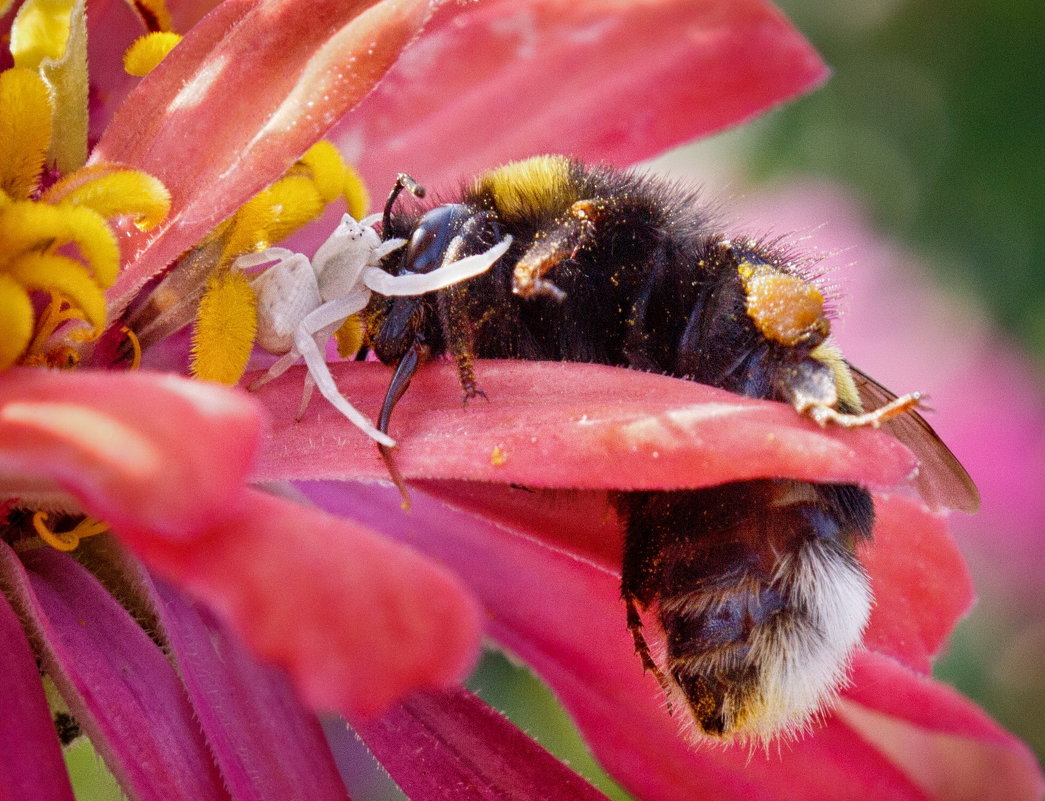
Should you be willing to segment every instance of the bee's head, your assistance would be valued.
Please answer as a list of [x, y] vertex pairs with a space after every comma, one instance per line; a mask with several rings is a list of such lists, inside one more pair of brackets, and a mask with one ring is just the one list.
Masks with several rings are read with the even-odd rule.
[[[387, 297], [375, 296], [368, 315], [377, 321], [377, 330], [372, 333], [372, 347], [378, 358], [387, 363], [397, 362], [411, 346], [418, 334], [422, 335], [438, 350], [441, 333], [433, 294], [415, 296]], [[438, 269], [447, 258], [454, 259], [451, 245], [473, 212], [471, 208], [462, 204], [444, 204], [427, 211], [409, 228], [401, 233], [408, 238], [407, 246], [387, 257], [383, 267], [393, 275], [426, 274]]]

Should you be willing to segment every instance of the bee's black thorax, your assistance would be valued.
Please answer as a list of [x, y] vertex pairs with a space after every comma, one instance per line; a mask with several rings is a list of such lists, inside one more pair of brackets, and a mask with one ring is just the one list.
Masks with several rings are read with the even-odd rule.
[[[454, 224], [441, 233], [444, 247], [469, 217], [475, 222], [462, 255], [484, 251], [509, 233], [514, 239], [508, 253], [489, 271], [464, 285], [420, 298], [376, 298], [371, 308], [373, 349], [383, 361], [396, 362], [419, 329], [436, 356], [447, 349], [447, 328], [472, 328], [475, 357], [578, 361], [617, 365], [686, 378], [753, 397], [785, 400], [776, 389], [777, 373], [800, 360], [808, 360], [812, 346], [782, 346], [765, 339], [746, 310], [747, 297], [736, 267], [743, 261], [773, 264], [781, 259], [760, 243], [728, 243], [697, 210], [695, 194], [672, 184], [609, 169], [585, 168], [572, 163], [556, 189], [526, 202], [502, 203], [495, 189], [479, 181], [454, 200]], [[592, 198], [597, 207], [596, 233], [556, 266], [553, 279], [563, 298], [520, 298], [512, 289], [512, 270], [528, 250], [568, 217], [572, 203]], [[393, 216], [388, 236], [409, 237], [441, 207]], [[413, 268], [417, 252], [431, 256], [433, 236], [425, 236], [425, 247], [409, 247], [388, 257], [385, 268], [394, 273]], [[449, 322], [439, 312], [440, 294], [462, 293], [464, 314]]]

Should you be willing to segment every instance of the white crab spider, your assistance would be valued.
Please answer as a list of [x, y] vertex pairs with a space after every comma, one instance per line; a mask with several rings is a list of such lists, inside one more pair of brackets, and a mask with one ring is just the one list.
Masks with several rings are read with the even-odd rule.
[[258, 320], [257, 343], [267, 351], [284, 355], [271, 366], [268, 372], [250, 385], [251, 391], [281, 375], [303, 356], [308, 370], [299, 417], [309, 402], [314, 383], [326, 400], [372, 439], [387, 447], [394, 447], [396, 442], [378, 429], [340, 394], [322, 353], [327, 341], [348, 317], [366, 308], [372, 291], [387, 295], [418, 295], [442, 289], [485, 272], [506, 252], [511, 242], [510, 235], [485, 252], [446, 263], [426, 274], [389, 275], [377, 266], [383, 257], [406, 244], [406, 239], [382, 240], [372, 226], [382, 217], [375, 214], [358, 221], [346, 213], [329, 238], [319, 247], [311, 261], [302, 254], [276, 247], [238, 258], [233, 269], [245, 269], [275, 262], [251, 282], [257, 297]]

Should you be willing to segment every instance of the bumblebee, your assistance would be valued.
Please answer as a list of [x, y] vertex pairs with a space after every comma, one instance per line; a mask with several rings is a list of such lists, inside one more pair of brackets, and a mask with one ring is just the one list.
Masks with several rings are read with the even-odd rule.
[[[831, 340], [824, 298], [803, 262], [771, 243], [726, 237], [716, 229], [694, 192], [654, 176], [579, 163], [561, 156], [539, 156], [480, 174], [453, 202], [395, 210], [401, 189], [419, 190], [408, 176], [400, 176], [385, 208], [382, 237], [408, 239], [406, 247], [385, 259], [381, 267], [394, 275], [429, 272], [444, 263], [487, 250], [510, 235], [511, 249], [485, 274], [423, 297], [375, 297], [367, 311], [370, 347], [383, 362], [396, 366], [378, 424], [387, 433], [393, 408], [425, 360], [445, 353], [455, 358], [466, 400], [482, 394], [474, 363], [475, 357], [590, 362], [654, 372], [707, 384], [750, 397], [781, 401], [822, 424], [887, 426], [921, 458], [920, 490], [930, 505], [975, 510], [979, 498], [969, 476], [915, 410], [918, 395], [897, 397], [849, 366]], [[855, 554], [856, 546], [871, 539], [875, 512], [870, 494], [860, 486], [773, 479], [737, 482], [700, 490], [620, 492], [613, 499], [625, 527], [621, 592], [638, 658], [659, 680], [672, 708], [685, 711], [696, 739], [768, 739], [809, 726], [844, 682], [849, 655], [860, 640], [872, 603], [868, 579]]]

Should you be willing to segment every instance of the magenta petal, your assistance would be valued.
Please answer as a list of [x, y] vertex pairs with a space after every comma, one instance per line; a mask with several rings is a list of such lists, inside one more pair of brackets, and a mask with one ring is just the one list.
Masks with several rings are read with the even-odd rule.
[[[25, 637], [19, 620], [5, 599], [0, 599], [0, 708], [0, 799], [40, 798], [49, 801], [73, 801], [73, 795], [48, 705], [45, 699], [35, 658]], [[0, 569], [0, 587], [7, 584], [6, 570]]]
[[492, 801], [508, 798], [518, 801], [606, 801], [606, 796], [542, 748], [499, 713], [464, 689], [414, 693], [380, 719], [357, 730], [369, 749], [411, 801]]
[[[61, 487], [80, 499], [88, 512], [123, 530], [146, 529], [172, 537], [188, 537], [223, 514], [237, 501], [259, 442], [261, 419], [259, 406], [243, 392], [165, 374], [81, 371], [67, 372], [22, 369], [7, 371], [0, 382], [0, 474], [43, 483], [42, 489]], [[7, 488], [15, 496], [41, 487], [40, 483]]]
[[881, 751], [933, 799], [976, 799], [980, 801], [1033, 801], [1045, 794], [1045, 780], [1033, 754], [1026, 745], [993, 722], [979, 708], [950, 688], [910, 672], [885, 656], [864, 652], [857, 655], [854, 666], [854, 683], [840, 706], [839, 717], [858, 734]]
[[199, 722], [232, 797], [262, 801], [282, 801], [297, 797], [318, 801], [344, 799], [345, 790], [316, 717], [298, 701], [285, 675], [274, 667], [260, 664], [202, 607], [190, 603], [168, 586], [161, 584], [151, 591], [166, 639]]
[[191, 798], [200, 801], [228, 798], [220, 776], [208, 752], [181, 683], [162, 652], [111, 595], [73, 558], [47, 548], [22, 556], [28, 572], [24, 572], [13, 551], [2, 544], [0, 554], [6, 579], [15, 583], [8, 588], [42, 653], [46, 672], [52, 677], [77, 720], [129, 795], [137, 799]]
[[160, 179], [172, 194], [172, 214], [158, 231], [134, 239], [136, 250], [110, 293], [110, 313], [117, 314], [144, 283], [246, 200], [276, 178], [350, 108], [372, 89], [404, 46], [417, 32], [429, 8], [429, 0], [309, 0], [227, 0], [193, 27], [178, 47], [142, 82], [119, 109], [92, 154], [92, 161], [116, 161], [144, 170]]
[[338, 138], [375, 188], [389, 185], [398, 171], [408, 171], [423, 183], [436, 187], [506, 160], [544, 152], [563, 152], [583, 159], [625, 165], [656, 155], [668, 148], [740, 122], [819, 83], [827, 71], [817, 54], [774, 6], [762, 0], [656, 0], [630, 3], [614, 0], [489, 0], [471, 5], [445, 3], [436, 14], [421, 40], [406, 50], [386, 79], [346, 122]]
[[465, 677], [477, 656], [481, 626], [477, 603], [450, 572], [414, 551], [352, 522], [259, 491], [247, 490], [238, 511], [188, 545], [142, 532], [123, 539], [150, 566], [217, 611], [261, 658], [277, 663], [289, 673], [301, 697], [318, 709], [336, 709], [356, 721], [378, 715], [404, 694], [416, 688], [447, 686]]
[[[911, 473], [916, 463], [904, 447], [883, 432], [819, 427], [784, 404], [750, 399], [692, 382], [615, 367], [555, 362], [480, 361], [475, 372], [490, 402], [474, 401], [462, 410], [460, 384], [453, 364], [442, 362], [424, 366], [392, 416], [392, 434], [397, 440], [396, 463], [406, 477], [468, 479], [546, 487], [649, 489], [708, 486], [728, 481], [779, 476], [825, 481], [853, 481], [872, 486], [893, 486]], [[272, 434], [259, 467], [258, 478], [387, 478], [387, 471], [371, 441], [356, 432], [331, 406], [315, 400], [300, 424], [294, 418], [300, 398], [300, 371], [294, 371], [260, 389], [257, 396], [273, 414]], [[343, 363], [332, 368], [346, 396], [365, 411], [378, 411], [392, 372], [377, 363]]]

